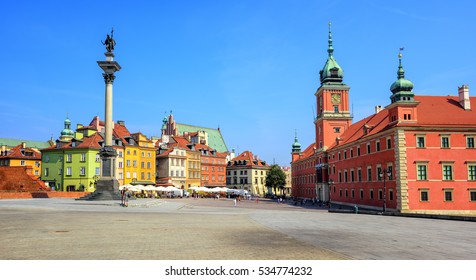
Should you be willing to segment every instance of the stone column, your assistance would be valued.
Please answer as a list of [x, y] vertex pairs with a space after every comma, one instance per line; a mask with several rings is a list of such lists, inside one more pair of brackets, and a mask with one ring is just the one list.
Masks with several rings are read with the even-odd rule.
[[120, 200], [121, 198], [119, 194], [119, 185], [118, 181], [115, 177], [115, 163], [117, 154], [113, 146], [112, 137], [113, 125], [112, 114], [113, 102], [112, 104], [113, 96], [113, 84], [115, 77], [114, 73], [122, 68], [120, 66], [116, 61], [113, 60], [114, 54], [109, 51], [105, 53], [106, 59], [105, 61], [96, 61], [100, 67], [104, 72], [103, 75], [105, 82], [105, 134], [104, 136], [105, 144], [99, 152], [102, 164], [101, 172], [101, 176], [97, 182], [95, 192], [80, 199], [93, 200]]

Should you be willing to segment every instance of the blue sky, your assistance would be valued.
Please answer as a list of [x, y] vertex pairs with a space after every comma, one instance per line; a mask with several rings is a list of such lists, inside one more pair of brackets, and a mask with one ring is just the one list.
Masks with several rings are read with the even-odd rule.
[[96, 114], [104, 120], [104, 80], [96, 61], [104, 59], [105, 48], [101, 43], [114, 26], [115, 58], [122, 67], [114, 83], [114, 120], [124, 120], [131, 132], [141, 132], [148, 136], [159, 136], [162, 118], [172, 110], [177, 122], [213, 128], [220, 127], [228, 148], [239, 151], [250, 150], [268, 162], [289, 165], [291, 148], [296, 130], [303, 149], [314, 141], [315, 92], [319, 85], [318, 73], [327, 59], [328, 22], [332, 21], [334, 56], [344, 71], [344, 82], [351, 87], [350, 96], [355, 122], [373, 113], [375, 105], [389, 105], [390, 86], [396, 79], [399, 47], [405, 47], [403, 61], [406, 77], [414, 83], [414, 94], [429, 95], [456, 95], [458, 86], [468, 83], [472, 97], [476, 80], [475, 32], [476, 22], [474, 1], [313, 1], [290, 0], [256, 1], [9, 1], [3, 4], [0, 19], [0, 90], [2, 98], [0, 137], [34, 140], [58, 139], [67, 113], [75, 128], [77, 123], [88, 124]]

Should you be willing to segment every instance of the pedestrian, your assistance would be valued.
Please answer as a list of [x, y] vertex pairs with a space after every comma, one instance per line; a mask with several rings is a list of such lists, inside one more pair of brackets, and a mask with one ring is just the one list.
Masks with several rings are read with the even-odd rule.
[[130, 196], [131, 198], [131, 193], [129, 192], [127, 188], [125, 189], [124, 202], [124, 207], [128, 207], [128, 203]]
[[234, 205], [236, 208], [237, 202], [237, 200], [235, 196], [234, 201]]
[[124, 206], [125, 202], [125, 189], [124, 187], [121, 191], [121, 206]]

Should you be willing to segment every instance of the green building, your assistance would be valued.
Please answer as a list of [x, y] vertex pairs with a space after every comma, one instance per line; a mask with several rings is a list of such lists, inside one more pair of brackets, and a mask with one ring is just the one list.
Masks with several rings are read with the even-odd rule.
[[100, 178], [100, 161], [99, 152], [103, 139], [99, 133], [93, 128], [79, 125], [77, 131], [73, 132], [70, 127], [72, 122], [68, 118], [64, 121], [65, 126], [61, 133], [60, 137], [53, 146], [41, 150], [42, 156], [42, 174], [41, 179], [51, 187], [58, 191], [86, 191], [91, 192], [95, 190], [95, 182]]

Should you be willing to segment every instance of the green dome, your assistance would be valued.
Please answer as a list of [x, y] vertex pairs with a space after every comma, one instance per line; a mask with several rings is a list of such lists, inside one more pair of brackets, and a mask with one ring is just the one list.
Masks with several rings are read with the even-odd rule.
[[395, 94], [396, 93], [402, 91], [406, 91], [411, 92], [413, 88], [413, 83], [406, 79], [402, 78], [400, 79], [399, 79], [392, 84], [390, 88], [391, 92]]
[[73, 137], [75, 132], [70, 129], [71, 124], [71, 120], [70, 122], [69, 118], [65, 118], [67, 119], [64, 122], [64, 128], [61, 132], [61, 136], [69, 136]]
[[402, 56], [400, 52], [399, 57], [399, 65], [398, 69], [397, 74], [398, 79], [391, 85], [390, 89], [393, 94], [394, 94], [398, 92], [411, 92], [413, 88], [413, 83], [405, 78], [405, 73], [402, 66], [401, 61]]
[[328, 52], [329, 56], [323, 68], [320, 72], [320, 80], [321, 84], [328, 83], [342, 83], [344, 75], [344, 73], [342, 69], [337, 62], [333, 56], [333, 52], [334, 50], [332, 44], [332, 35], [330, 27], [331, 25], [329, 22], [329, 37], [328, 44], [329, 42]]
[[296, 131], [295, 136], [295, 140], [292, 146], [292, 151], [295, 152], [300, 152], [301, 148], [301, 144], [298, 142], [297, 133]]
[[[397, 73], [397, 80], [391, 85], [390, 89], [392, 93], [390, 98], [392, 103], [397, 102], [403, 102], [414, 101], [414, 93], [412, 92], [413, 88], [413, 83], [405, 78], [405, 72], [402, 66], [402, 55], [403, 54], [399, 53], [399, 65]], [[399, 49], [403, 51], [403, 48]]]

